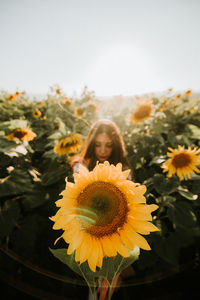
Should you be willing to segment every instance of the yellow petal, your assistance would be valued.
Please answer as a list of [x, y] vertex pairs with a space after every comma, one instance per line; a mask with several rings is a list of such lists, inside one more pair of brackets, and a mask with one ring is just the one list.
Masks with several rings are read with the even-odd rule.
[[151, 232], [159, 231], [159, 229], [153, 224], [149, 222], [138, 220], [136, 220], [130, 216], [128, 219], [128, 221], [136, 232], [143, 234], [149, 234]]
[[122, 243], [120, 239], [120, 238], [119, 234], [114, 234], [111, 236], [111, 240], [113, 244], [113, 248], [114, 246], [115, 248], [120, 255], [124, 257], [129, 257], [130, 255], [129, 251], [128, 250]]
[[105, 236], [100, 240], [101, 243], [104, 255], [105, 256], [112, 257], [117, 255], [117, 252], [113, 246], [112, 242], [110, 238], [111, 237]]
[[82, 263], [87, 260], [90, 255], [90, 254], [93, 250], [92, 246], [93, 246], [90, 235], [85, 233], [84, 236], [83, 241], [84, 239], [84, 243], [81, 244], [78, 249], [79, 249], [78, 253], [76, 254], [79, 254], [79, 259], [80, 263]]
[[131, 238], [133, 239], [135, 243], [138, 247], [143, 249], [146, 250], [151, 250], [151, 249], [145, 238], [140, 235], [137, 233], [133, 231]]
[[95, 238], [91, 237], [92, 243], [92, 251], [91, 251], [89, 256], [88, 258], [88, 262], [90, 269], [94, 272], [96, 272], [96, 268], [98, 259], [98, 253], [99, 255], [98, 249], [99, 251], [98, 245], [95, 241]]

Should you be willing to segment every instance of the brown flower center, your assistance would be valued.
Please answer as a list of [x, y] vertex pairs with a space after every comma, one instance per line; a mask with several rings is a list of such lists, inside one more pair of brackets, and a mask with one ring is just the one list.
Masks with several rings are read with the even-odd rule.
[[22, 139], [27, 133], [24, 131], [20, 130], [16, 130], [14, 133], [14, 137], [16, 137], [20, 139]]
[[134, 117], [137, 119], [141, 119], [150, 115], [151, 111], [151, 106], [149, 105], [141, 105], [134, 113]]
[[66, 148], [77, 145], [78, 144], [77, 141], [76, 141], [72, 139], [73, 140], [65, 141], [61, 142], [60, 147], [61, 148]]
[[181, 154], [177, 154], [172, 160], [172, 164], [173, 164], [175, 168], [179, 168], [186, 167], [191, 163], [191, 160], [190, 155], [189, 155], [186, 153], [179, 153]]
[[[84, 214], [83, 212], [84, 217], [89, 218], [95, 224], [91, 224], [92, 222], [86, 221], [81, 218], [80, 219], [81, 224], [84, 229], [92, 235], [99, 237], [112, 234], [117, 231], [118, 228], [122, 227], [126, 220], [128, 210], [127, 201], [125, 195], [115, 186], [113, 184], [101, 181], [99, 181], [91, 184], [86, 187], [79, 195], [77, 199], [79, 205], [79, 209], [83, 208]], [[79, 210], [78, 214], [81, 214]]]

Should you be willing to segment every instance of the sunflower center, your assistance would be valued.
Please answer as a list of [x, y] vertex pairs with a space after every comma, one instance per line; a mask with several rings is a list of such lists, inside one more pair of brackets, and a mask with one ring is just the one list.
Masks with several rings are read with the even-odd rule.
[[14, 132], [14, 136], [20, 139], [24, 137], [26, 134], [27, 133], [21, 130], [17, 130]]
[[134, 117], [138, 119], [143, 118], [150, 115], [151, 111], [151, 107], [149, 106], [143, 106], [141, 107], [136, 111], [134, 115], [136, 116]]
[[191, 159], [189, 155], [186, 153], [181, 153], [177, 155], [173, 158], [172, 163], [173, 164], [175, 168], [179, 168], [186, 167], [191, 163]]
[[76, 142], [72, 140], [73, 141], [63, 141], [60, 146], [62, 148], [68, 148], [69, 146], [73, 146], [77, 144], [77, 142]]
[[84, 229], [91, 234], [98, 237], [106, 235], [112, 234], [117, 231], [118, 228], [122, 227], [126, 220], [128, 210], [127, 201], [125, 195], [114, 185], [107, 182], [99, 181], [91, 184], [86, 187], [79, 195], [77, 199], [80, 208], [82, 208], [83, 213], [84, 217], [86, 217], [95, 223], [91, 225], [92, 222], [86, 221], [81, 218], [80, 219], [81, 224]]

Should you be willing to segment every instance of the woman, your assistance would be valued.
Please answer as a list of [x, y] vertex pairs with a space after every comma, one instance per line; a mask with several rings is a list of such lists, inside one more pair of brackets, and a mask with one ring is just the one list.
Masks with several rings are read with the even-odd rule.
[[115, 165], [120, 162], [122, 164], [123, 170], [130, 169], [130, 166], [127, 160], [127, 155], [122, 137], [120, 133], [119, 129], [115, 123], [106, 119], [102, 119], [95, 122], [91, 127], [85, 141], [84, 146], [80, 154], [78, 159], [77, 157], [72, 163], [73, 172], [78, 172], [78, 166], [80, 162], [87, 167], [90, 172], [93, 169], [98, 161], [101, 163], [105, 161], [109, 161], [109, 163]]
[[[127, 160], [127, 155], [122, 137], [120, 133], [119, 129], [115, 123], [107, 119], [102, 119], [95, 122], [91, 127], [85, 140], [83, 148], [78, 158], [73, 160], [72, 165], [73, 172], [78, 172], [78, 168], [80, 163], [87, 167], [89, 171], [93, 170], [97, 162], [103, 163], [105, 161], [115, 165], [120, 162], [122, 165], [123, 170], [130, 169], [130, 166]], [[114, 281], [114, 285], [118, 285], [124, 274], [124, 277], [130, 276], [134, 274], [133, 270], [130, 265], [120, 274], [116, 276]], [[103, 280], [102, 287], [99, 299], [102, 300], [107, 299], [108, 284], [106, 280]], [[131, 173], [127, 179], [132, 179]], [[91, 299], [91, 294], [89, 294], [89, 299]], [[113, 290], [114, 293], [114, 286]]]

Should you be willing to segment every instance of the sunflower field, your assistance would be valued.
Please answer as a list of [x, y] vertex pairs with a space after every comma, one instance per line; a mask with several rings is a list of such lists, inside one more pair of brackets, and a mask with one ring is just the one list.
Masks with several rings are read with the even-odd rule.
[[[174, 274], [192, 265], [199, 266], [200, 232], [200, 125], [200, 96], [189, 90], [179, 94], [171, 90], [158, 94], [128, 97], [117, 96], [107, 100], [101, 100], [96, 97], [94, 92], [85, 87], [80, 97], [74, 96], [69, 98], [59, 87], [52, 87], [49, 93], [41, 99], [32, 98], [25, 92], [16, 91], [13, 95], [5, 91], [0, 91], [0, 254], [0, 276], [9, 282], [33, 295], [38, 291], [62, 296], [66, 295], [72, 299], [77, 299], [80, 293], [87, 293], [83, 279], [61, 263], [53, 256], [49, 248], [59, 248], [66, 246], [61, 239], [55, 247], [54, 242], [58, 236], [58, 232], [52, 230], [52, 222], [49, 218], [55, 214], [57, 210], [55, 203], [65, 186], [65, 177], [73, 183], [73, 176], [70, 162], [72, 157], [79, 152], [89, 129], [93, 122], [101, 118], [108, 118], [115, 122], [119, 127], [125, 143], [128, 158], [134, 177], [134, 181], [147, 186], [147, 191], [145, 195], [148, 204], [155, 204], [160, 207], [153, 213], [153, 222], [160, 230], [145, 237], [151, 247], [151, 251], [141, 251], [140, 256], [133, 266], [136, 275], [131, 279], [136, 285], [138, 279], [150, 278], [154, 282], [166, 274]], [[45, 296], [41, 299], [52, 299]]]

